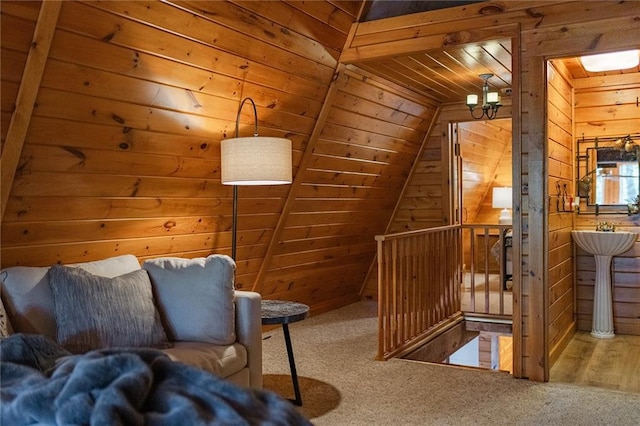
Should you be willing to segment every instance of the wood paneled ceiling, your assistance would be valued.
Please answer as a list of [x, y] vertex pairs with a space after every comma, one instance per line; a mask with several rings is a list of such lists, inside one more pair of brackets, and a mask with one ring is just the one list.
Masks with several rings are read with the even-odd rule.
[[506, 95], [505, 91], [511, 87], [512, 79], [511, 48], [511, 40], [507, 38], [452, 47], [445, 50], [421, 52], [414, 54], [358, 63], [359, 67], [443, 103], [460, 102], [465, 100], [467, 94], [472, 93], [480, 94], [484, 80], [478, 76], [485, 73], [495, 74], [489, 81], [489, 86], [494, 90], [500, 91], [502, 97]]
[[[478, 76], [487, 72], [495, 75], [489, 79], [490, 89], [499, 91], [503, 100], [508, 99], [512, 81], [512, 68], [511, 39], [507, 38], [452, 47], [445, 50], [421, 52], [405, 56], [400, 56], [371, 61], [359, 62], [358, 66], [373, 74], [378, 75], [442, 103], [464, 102], [467, 94], [474, 93], [480, 95], [484, 80]], [[585, 71], [579, 57], [554, 59], [563, 63], [574, 79], [620, 75], [640, 72], [640, 66], [630, 69], [596, 73]]]
[[[456, 38], [472, 36], [465, 28], [449, 33], [447, 39], [441, 40], [443, 48], [431, 48], [415, 53], [415, 43], [411, 54], [387, 55], [378, 59], [366, 60], [355, 59], [358, 66], [375, 75], [381, 76], [402, 86], [431, 98], [440, 103], [455, 103], [464, 102], [468, 93], [480, 94], [484, 83], [480, 75], [489, 73], [494, 75], [488, 82], [491, 89], [499, 91], [504, 102], [508, 103], [512, 81], [512, 39], [496, 30], [496, 39], [489, 39], [492, 34], [474, 35], [480, 41], [467, 44], [458, 44]], [[415, 18], [413, 13], [428, 11], [466, 5], [471, 9], [473, 3], [485, 3], [476, 1], [403, 1], [367, 0], [364, 4], [360, 21], [364, 23], [364, 29], [360, 30], [352, 44], [355, 49], [369, 48], [377, 42], [385, 42], [387, 34], [393, 33], [392, 39], [410, 42], [422, 36], [419, 24], [421, 19]], [[586, 72], [578, 57], [558, 59], [575, 79], [635, 73], [640, 72], [640, 67], [618, 71], [596, 73]], [[496, 12], [495, 5], [480, 6], [475, 7], [481, 15], [490, 15]], [[396, 20], [394, 25], [369, 22], [390, 17], [389, 22]], [[446, 20], [446, 10], [440, 10], [440, 17]], [[405, 15], [408, 21], [398, 21]]]

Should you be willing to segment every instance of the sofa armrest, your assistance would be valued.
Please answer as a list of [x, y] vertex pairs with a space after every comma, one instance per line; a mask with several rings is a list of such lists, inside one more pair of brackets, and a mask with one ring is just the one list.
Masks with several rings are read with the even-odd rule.
[[236, 331], [237, 341], [246, 347], [248, 354], [248, 366], [250, 370], [250, 386], [254, 389], [262, 389], [262, 332], [261, 309], [261, 295], [255, 292], [235, 290], [235, 299]]

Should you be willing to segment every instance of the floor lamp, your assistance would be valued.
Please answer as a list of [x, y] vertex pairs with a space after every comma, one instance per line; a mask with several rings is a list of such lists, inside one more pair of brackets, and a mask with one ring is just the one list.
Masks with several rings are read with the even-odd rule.
[[[255, 102], [248, 97], [242, 100], [237, 113], [234, 137], [221, 141], [221, 183], [227, 185], [233, 185], [232, 251], [232, 258], [236, 261], [238, 186], [290, 184], [292, 180], [291, 140], [283, 138], [258, 136], [258, 118]], [[252, 103], [255, 123], [254, 133], [252, 137], [238, 137], [240, 114], [246, 101]]]

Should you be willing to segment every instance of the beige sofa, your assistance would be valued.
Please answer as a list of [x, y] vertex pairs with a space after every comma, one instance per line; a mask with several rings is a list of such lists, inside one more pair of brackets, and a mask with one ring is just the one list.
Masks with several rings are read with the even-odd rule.
[[[2, 300], [12, 333], [41, 334], [55, 341], [74, 353], [106, 347], [158, 347], [172, 359], [202, 368], [239, 385], [256, 389], [262, 388], [261, 298], [258, 293], [234, 290], [235, 263], [228, 256], [216, 255], [198, 259], [161, 258], [148, 260], [141, 265], [134, 255], [125, 255], [97, 261], [75, 264], [68, 267], [10, 267], [2, 270]], [[111, 323], [104, 323], [106, 317]]]

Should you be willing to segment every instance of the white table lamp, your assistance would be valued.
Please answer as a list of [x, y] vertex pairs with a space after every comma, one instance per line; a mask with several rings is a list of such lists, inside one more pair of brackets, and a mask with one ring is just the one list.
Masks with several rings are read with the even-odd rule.
[[499, 219], [499, 224], [504, 225], [512, 225], [512, 218], [510, 209], [512, 208], [512, 187], [493, 187], [492, 204], [492, 208], [502, 208]]

